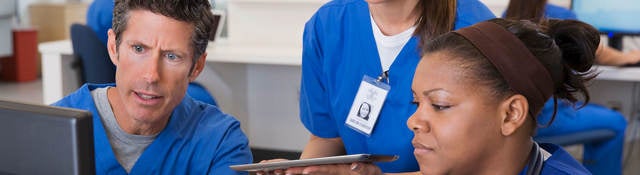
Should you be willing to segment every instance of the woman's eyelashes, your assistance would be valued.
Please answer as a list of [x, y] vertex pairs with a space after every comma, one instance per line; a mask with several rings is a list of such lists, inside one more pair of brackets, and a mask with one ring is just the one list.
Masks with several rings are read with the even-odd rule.
[[433, 103], [435, 104], [431, 104], [435, 111], [440, 111], [448, 109], [452, 106], [450, 105], [443, 105], [437, 104]]
[[[432, 108], [436, 111], [440, 111], [448, 109], [453, 105], [451, 105], [441, 103], [431, 103]], [[414, 98], [411, 102], [413, 104], [419, 107], [420, 107], [420, 103], [421, 103], [420, 101]]]
[[419, 106], [420, 103], [415, 99], [413, 99], [410, 103], [415, 105], [418, 106]]

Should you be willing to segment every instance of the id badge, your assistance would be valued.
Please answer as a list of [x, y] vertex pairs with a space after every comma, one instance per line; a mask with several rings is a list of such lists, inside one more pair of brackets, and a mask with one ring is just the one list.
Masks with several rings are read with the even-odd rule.
[[365, 75], [361, 83], [351, 107], [347, 118], [345, 124], [351, 128], [368, 136], [370, 136], [374, 128], [380, 112], [388, 93], [390, 89], [389, 85], [381, 81], [377, 81], [377, 80], [371, 77]]

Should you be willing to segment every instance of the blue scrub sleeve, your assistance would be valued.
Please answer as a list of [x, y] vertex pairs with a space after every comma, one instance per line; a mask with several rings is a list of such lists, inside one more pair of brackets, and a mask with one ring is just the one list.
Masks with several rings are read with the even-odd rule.
[[545, 7], [545, 14], [547, 18], [561, 19], [564, 20], [570, 19], [573, 20], [577, 20], [577, 18], [576, 14], [572, 11], [563, 7], [551, 4], [547, 4]]
[[114, 0], [95, 0], [88, 9], [86, 17], [87, 19], [87, 26], [93, 29], [98, 37], [106, 46], [107, 42], [108, 36], [107, 34], [112, 25], [113, 12], [114, 6]]
[[211, 163], [210, 168], [207, 174], [214, 175], [237, 175], [248, 174], [248, 172], [238, 172], [229, 168], [229, 166], [233, 165], [246, 164], [252, 162], [252, 156], [247, 137], [242, 132], [238, 121], [234, 121], [229, 127], [226, 131], [220, 131], [226, 133], [215, 153], [216, 155], [215, 159]]
[[458, 5], [456, 15], [455, 23], [454, 28], [455, 30], [469, 26], [482, 21], [489, 20], [495, 18], [495, 15], [490, 11], [488, 7], [481, 2], [477, 0], [458, 0], [457, 5]]
[[300, 118], [305, 127], [313, 134], [319, 137], [328, 138], [340, 137], [334, 119], [331, 115], [331, 109], [328, 90], [326, 80], [323, 75], [323, 55], [320, 40], [322, 31], [318, 31], [319, 22], [316, 13], [305, 25], [303, 37], [302, 72], [300, 95]]
[[[568, 9], [558, 6], [550, 4], [546, 4], [545, 7], [545, 17], [547, 18], [558, 19], [567, 20], [565, 19], [577, 20], [577, 18], [576, 14], [572, 11]], [[506, 11], [502, 13], [501, 17], [505, 19]]]

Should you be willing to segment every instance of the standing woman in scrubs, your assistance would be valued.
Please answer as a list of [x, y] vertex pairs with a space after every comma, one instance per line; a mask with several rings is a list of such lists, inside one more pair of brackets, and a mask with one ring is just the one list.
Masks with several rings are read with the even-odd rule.
[[[289, 169], [290, 173], [344, 174], [351, 169], [380, 169], [384, 173], [415, 172], [419, 170], [411, 144], [412, 132], [405, 127], [406, 120], [417, 109], [411, 102], [412, 97], [410, 88], [415, 68], [420, 58], [420, 47], [424, 41], [452, 30], [471, 25], [477, 22], [495, 17], [486, 6], [477, 0], [334, 0], [322, 6], [306, 24], [303, 39], [303, 52], [300, 100], [300, 117], [303, 124], [311, 133], [310, 139], [302, 154], [301, 159], [361, 153], [395, 155], [399, 155], [399, 160], [354, 168], [347, 165], [308, 167]], [[358, 107], [364, 102], [370, 104], [370, 112], [366, 120], [357, 116]], [[352, 123], [348, 123], [349, 119], [360, 121], [360, 125]], [[367, 87], [372, 81], [377, 88]], [[369, 82], [365, 77], [375, 79]], [[359, 89], [361, 96], [357, 96]]]
[[[568, 103], [559, 100], [557, 111], [557, 116], [552, 124], [547, 127], [539, 128], [536, 137], [546, 137], [600, 129], [607, 129], [615, 132], [615, 136], [610, 139], [594, 142], [584, 144], [583, 161], [583, 165], [594, 174], [618, 175], [622, 174], [622, 164], [625, 133], [627, 123], [624, 117], [618, 112], [603, 106], [591, 103], [578, 110]], [[569, 10], [558, 6], [547, 3], [547, 0], [511, 0], [504, 16], [508, 19], [529, 19], [538, 23], [542, 23], [550, 19], [571, 19], [576, 20], [576, 14]], [[596, 54], [596, 63], [615, 66], [635, 63], [640, 61], [640, 52], [629, 52], [625, 54], [601, 43]], [[539, 117], [539, 125], [545, 125], [550, 120], [554, 110], [553, 101], [549, 100], [543, 109]]]

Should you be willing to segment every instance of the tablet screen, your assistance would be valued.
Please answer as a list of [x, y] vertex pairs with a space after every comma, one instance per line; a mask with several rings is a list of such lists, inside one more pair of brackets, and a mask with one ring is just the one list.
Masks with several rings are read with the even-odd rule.
[[258, 163], [251, 164], [235, 165], [229, 167], [232, 169], [238, 171], [267, 171], [279, 169], [285, 169], [291, 167], [297, 167], [317, 165], [338, 164], [344, 164], [356, 162], [388, 162], [395, 161], [399, 156], [382, 155], [360, 154], [355, 154], [353, 155], [348, 155], [327, 157], [307, 159], [295, 160], [291, 160], [278, 162]]

